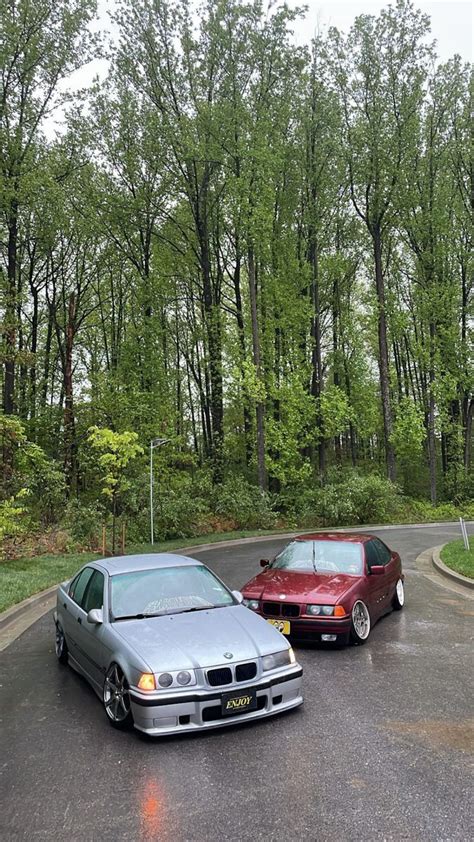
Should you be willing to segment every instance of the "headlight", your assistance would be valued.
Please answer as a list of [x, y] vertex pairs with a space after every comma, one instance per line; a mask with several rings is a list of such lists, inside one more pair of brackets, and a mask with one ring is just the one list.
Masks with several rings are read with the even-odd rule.
[[294, 654], [292, 648], [262, 657], [262, 664], [263, 672], [287, 665], [294, 662], [291, 657], [293, 655], [294, 660]]
[[177, 676], [177, 680], [178, 684], [182, 685], [186, 685], [190, 683], [192, 677], [190, 672], [186, 671], [180, 671]]
[[247, 607], [252, 610], [258, 610], [259, 606], [259, 601], [257, 600], [251, 599], [247, 599], [243, 598], [243, 604]]
[[320, 615], [322, 614], [326, 616], [332, 616], [334, 613], [334, 606], [326, 605], [307, 605], [307, 614], [312, 615]]
[[157, 689], [169, 689], [177, 687], [182, 687], [190, 685], [196, 685], [197, 683], [196, 675], [194, 670], [182, 670], [180, 671], [175, 671], [165, 672], [157, 675]]

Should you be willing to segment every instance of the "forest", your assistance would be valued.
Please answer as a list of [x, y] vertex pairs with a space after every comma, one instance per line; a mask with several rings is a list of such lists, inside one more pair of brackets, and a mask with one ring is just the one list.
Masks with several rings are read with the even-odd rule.
[[[452, 518], [473, 512], [472, 228], [474, 180], [471, 122], [472, 68], [455, 55], [446, 64], [438, 61], [428, 18], [408, 0], [398, 0], [375, 16], [360, 15], [346, 34], [332, 28], [310, 40], [315, 22], [308, 19], [308, 44], [297, 44], [292, 27], [305, 11], [253, 0], [209, 0], [198, 6], [183, 0], [118, 0], [110, 41], [94, 25], [94, 0], [0, 0], [0, 330], [2, 370], [0, 540], [21, 544], [21, 536], [66, 530], [67, 540], [90, 546], [103, 523], [123, 521], [134, 541], [149, 539], [150, 458], [152, 454], [156, 532], [163, 539], [223, 530]], [[83, 89], [70, 91], [68, 77], [98, 56], [108, 60], [108, 73]], [[63, 125], [51, 128], [59, 112]]]

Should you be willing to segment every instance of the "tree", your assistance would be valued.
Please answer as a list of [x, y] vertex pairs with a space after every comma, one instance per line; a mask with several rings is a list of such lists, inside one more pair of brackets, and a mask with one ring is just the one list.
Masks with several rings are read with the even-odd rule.
[[341, 98], [344, 128], [343, 142], [352, 202], [356, 212], [366, 226], [372, 246], [378, 332], [378, 358], [386, 459], [388, 478], [395, 479], [395, 456], [391, 440], [393, 421], [390, 376], [386, 279], [390, 260], [390, 236], [398, 209], [396, 195], [401, 176], [411, 159], [410, 152], [415, 140], [430, 50], [423, 42], [429, 30], [429, 19], [414, 8], [410, 0], [397, 0], [396, 5], [383, 9], [378, 18], [367, 15], [358, 17], [346, 40], [334, 29], [330, 35], [330, 59], [334, 81]]
[[15, 3], [0, 0], [0, 63], [2, 70], [0, 93], [0, 207], [6, 231], [6, 248], [2, 256], [6, 278], [2, 276], [5, 305], [3, 362], [4, 366], [3, 411], [11, 415], [15, 410], [15, 368], [17, 348], [18, 276], [18, 258], [21, 208], [30, 201], [34, 185], [42, 123], [65, 98], [57, 93], [62, 80], [88, 60], [94, 40], [87, 27], [95, 12], [95, 0], [59, 0], [53, 4], [45, 0], [19, 0]]
[[138, 456], [143, 454], [143, 449], [138, 444], [138, 437], [136, 433], [127, 431], [120, 433], [104, 428], [92, 427], [89, 431], [88, 441], [90, 445], [98, 454], [98, 464], [101, 470], [100, 476], [102, 485], [101, 492], [110, 503], [112, 514], [112, 551], [115, 552], [116, 540], [116, 521], [118, 505], [126, 491], [130, 489], [131, 483], [127, 475], [129, 464]]

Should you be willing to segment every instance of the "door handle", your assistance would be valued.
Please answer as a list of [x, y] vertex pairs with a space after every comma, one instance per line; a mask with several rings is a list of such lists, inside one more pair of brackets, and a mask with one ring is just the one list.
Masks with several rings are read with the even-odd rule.
[[68, 610], [67, 605], [66, 603], [63, 603], [63, 606], [65, 610]]
[[79, 618], [78, 616], [77, 621], [80, 624], [82, 624], [82, 620], [80, 616]]

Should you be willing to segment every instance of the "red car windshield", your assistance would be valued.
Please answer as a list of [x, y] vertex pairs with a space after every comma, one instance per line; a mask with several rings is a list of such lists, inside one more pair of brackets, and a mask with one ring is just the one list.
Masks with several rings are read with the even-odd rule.
[[327, 541], [323, 540], [313, 541], [292, 541], [275, 559], [271, 565], [271, 569], [279, 569], [301, 571], [334, 572], [355, 575], [362, 575], [363, 569], [362, 544], [343, 541]]

